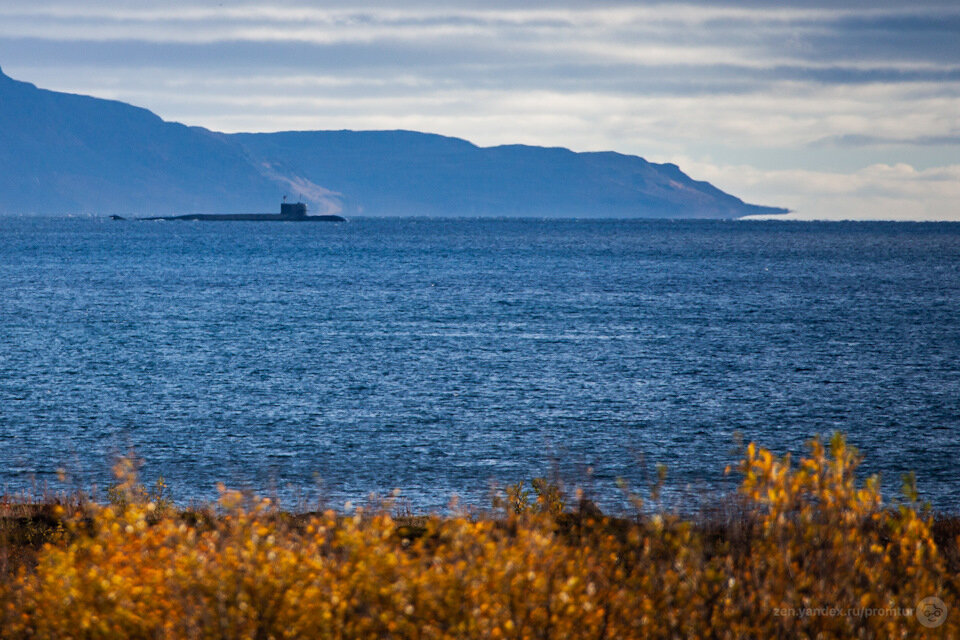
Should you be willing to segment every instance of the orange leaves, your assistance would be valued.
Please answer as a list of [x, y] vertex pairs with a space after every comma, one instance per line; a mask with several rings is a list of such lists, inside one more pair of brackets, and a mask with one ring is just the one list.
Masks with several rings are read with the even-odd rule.
[[[0, 638], [589, 638], [822, 636], [827, 637], [915, 637], [921, 630], [912, 615], [862, 615], [869, 608], [911, 608], [922, 598], [956, 592], [931, 533], [929, 519], [908, 503], [884, 509], [876, 479], [856, 482], [857, 454], [838, 436], [826, 447], [817, 439], [810, 444], [810, 455], [797, 463], [750, 444], [741, 463], [743, 504], [730, 522], [690, 521], [668, 513], [625, 520], [565, 511], [566, 500], [556, 487], [535, 480], [532, 494], [515, 484], [497, 518], [435, 517], [398, 522], [385, 513], [317, 514], [295, 517], [280, 511], [273, 503], [223, 489], [219, 501], [203, 513], [180, 514], [162, 503], [162, 496], [137, 486], [134, 466], [121, 463], [111, 505], [90, 505], [72, 516], [63, 511], [68, 533], [40, 550], [36, 566], [0, 582]], [[944, 623], [956, 635], [960, 615]]]

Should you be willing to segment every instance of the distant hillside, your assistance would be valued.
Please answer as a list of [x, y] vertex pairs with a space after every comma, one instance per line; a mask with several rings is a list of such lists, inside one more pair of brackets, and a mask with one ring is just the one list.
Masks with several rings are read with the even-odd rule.
[[41, 90], [30, 84], [15, 81], [0, 73], [0, 213], [145, 213], [221, 209], [230, 211], [276, 207], [279, 187], [259, 171], [235, 144], [206, 130], [165, 122], [151, 112], [119, 102]]
[[774, 213], [781, 210], [751, 206], [705, 182], [694, 181], [672, 164], [652, 164], [639, 157], [612, 153], [575, 153], [566, 149], [515, 145], [481, 148], [463, 140], [408, 131], [287, 132], [268, 134], [237, 134], [228, 137], [239, 142], [249, 154], [278, 168], [301, 174], [341, 195], [345, 212], [378, 215], [507, 215], [606, 217], [735, 217], [757, 213]]
[[226, 135], [164, 121], [149, 111], [119, 102], [43, 90], [0, 73], [0, 214], [146, 214], [274, 211], [282, 195], [301, 196], [318, 212], [376, 215], [651, 217], [730, 218], [759, 213], [781, 213], [786, 210], [747, 204], [705, 182], [694, 181], [673, 164], [652, 164], [639, 157], [612, 153], [575, 153], [565, 149], [514, 145], [482, 148], [460, 139], [407, 131], [329, 131]]

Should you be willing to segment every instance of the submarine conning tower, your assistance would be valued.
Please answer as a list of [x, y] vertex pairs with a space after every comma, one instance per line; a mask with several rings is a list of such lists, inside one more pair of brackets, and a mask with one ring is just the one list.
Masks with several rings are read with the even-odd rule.
[[302, 218], [307, 216], [307, 209], [306, 204], [300, 202], [296, 203], [287, 203], [285, 202], [281, 204], [280, 216], [286, 218]]

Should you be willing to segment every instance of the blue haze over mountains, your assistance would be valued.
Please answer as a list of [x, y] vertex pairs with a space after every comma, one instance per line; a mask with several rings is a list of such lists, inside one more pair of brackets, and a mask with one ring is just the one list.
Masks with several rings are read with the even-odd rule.
[[243, 134], [224, 134], [163, 120], [150, 111], [116, 101], [49, 91], [10, 78], [0, 72], [0, 214], [143, 214], [273, 212], [282, 193], [308, 202], [314, 212], [374, 215], [736, 218], [745, 215], [784, 213], [785, 209], [747, 204], [705, 182], [693, 180], [675, 165], [650, 163], [639, 157], [609, 152], [575, 153], [567, 149], [512, 145], [483, 148], [461, 139], [408, 131], [319, 131]]

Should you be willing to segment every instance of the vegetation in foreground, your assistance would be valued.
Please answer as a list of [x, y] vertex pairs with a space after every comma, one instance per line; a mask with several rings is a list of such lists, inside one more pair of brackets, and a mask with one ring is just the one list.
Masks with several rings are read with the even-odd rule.
[[716, 514], [690, 519], [664, 513], [621, 518], [606, 517], [585, 502], [568, 506], [558, 488], [538, 481], [530, 495], [516, 485], [502, 495], [496, 514], [394, 519], [386, 509], [290, 515], [268, 501], [224, 490], [218, 503], [200, 511], [179, 511], [139, 486], [130, 462], [122, 462], [108, 505], [82, 500], [49, 500], [41, 504], [0, 503], [0, 638], [668, 638], [903, 638], [960, 636], [960, 611], [949, 611], [959, 601], [958, 520], [935, 517], [919, 507], [908, 482], [905, 501], [884, 505], [876, 477], [856, 482], [857, 454], [839, 435], [827, 446], [815, 439], [799, 464], [750, 444], [738, 469], [742, 476], [739, 497]]

